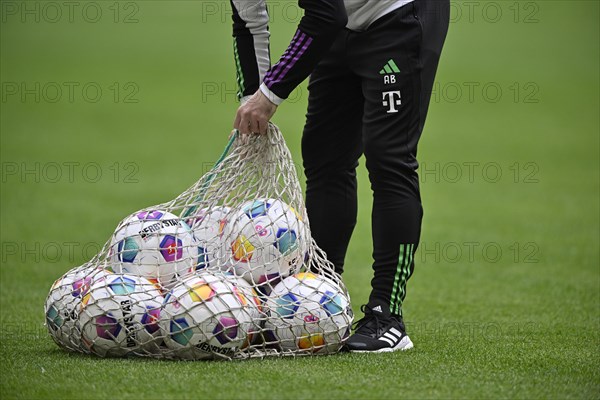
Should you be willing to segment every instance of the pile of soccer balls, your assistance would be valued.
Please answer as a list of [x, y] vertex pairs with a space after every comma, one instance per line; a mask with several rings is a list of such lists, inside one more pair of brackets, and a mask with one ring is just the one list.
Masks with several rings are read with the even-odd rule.
[[350, 332], [352, 313], [346, 291], [336, 279], [312, 272], [309, 265], [310, 234], [301, 217], [291, 206], [278, 199], [260, 199], [246, 202], [238, 207], [217, 206], [196, 211], [183, 218], [164, 210], [149, 210], [138, 212], [123, 220], [116, 229], [109, 244], [108, 257], [95, 260], [62, 276], [52, 286], [45, 305], [47, 327], [54, 340], [63, 348], [106, 356], [123, 356], [134, 355], [184, 359], [244, 358], [252, 354], [330, 354], [339, 351]]

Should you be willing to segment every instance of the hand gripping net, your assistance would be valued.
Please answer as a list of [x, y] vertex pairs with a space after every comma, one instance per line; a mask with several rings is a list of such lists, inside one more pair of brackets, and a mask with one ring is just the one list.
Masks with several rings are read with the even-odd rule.
[[267, 135], [244, 136], [234, 133], [220, 159], [213, 168], [191, 187], [172, 201], [137, 211], [121, 221], [99, 254], [87, 263], [66, 273], [52, 285], [45, 306], [47, 328], [55, 342], [65, 349], [104, 356], [145, 356], [181, 359], [231, 359], [285, 355], [316, 355], [337, 353], [349, 335], [353, 317], [348, 292], [333, 266], [311, 238], [309, 223], [295, 167], [281, 132], [271, 124]]

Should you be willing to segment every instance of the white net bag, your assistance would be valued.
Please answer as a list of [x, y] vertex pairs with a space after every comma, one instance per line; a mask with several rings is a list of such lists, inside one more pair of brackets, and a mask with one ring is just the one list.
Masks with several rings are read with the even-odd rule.
[[46, 322], [49, 332], [58, 345], [68, 350], [116, 357], [133, 355], [194, 360], [201, 359], [228, 359], [288, 355], [318, 355], [338, 353], [349, 335], [353, 319], [349, 295], [340, 277], [312, 239], [301, 190], [292, 158], [279, 129], [271, 124], [267, 135], [243, 136], [233, 133], [222, 157], [209, 172], [191, 187], [172, 201], [137, 211], [121, 221], [99, 254], [87, 263], [66, 273], [53, 284], [45, 304]]

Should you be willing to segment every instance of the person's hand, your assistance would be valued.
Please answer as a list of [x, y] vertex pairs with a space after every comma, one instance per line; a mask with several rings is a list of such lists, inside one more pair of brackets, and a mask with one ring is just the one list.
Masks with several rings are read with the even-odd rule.
[[259, 89], [247, 102], [238, 108], [234, 124], [234, 129], [236, 129], [242, 134], [258, 133], [262, 134], [266, 134], [268, 129], [268, 123], [277, 110], [277, 105], [273, 104]]

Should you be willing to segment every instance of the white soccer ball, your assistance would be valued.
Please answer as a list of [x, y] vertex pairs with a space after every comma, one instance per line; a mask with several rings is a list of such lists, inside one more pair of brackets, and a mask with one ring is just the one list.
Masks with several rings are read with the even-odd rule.
[[46, 299], [45, 306], [46, 325], [50, 334], [54, 340], [59, 346], [72, 350], [77, 350], [81, 348], [81, 333], [78, 321], [78, 317], [82, 299], [89, 291], [91, 286], [105, 278], [110, 273], [100, 268], [92, 267], [74, 269], [68, 272], [54, 282]]
[[196, 269], [213, 268], [228, 269], [227, 258], [227, 246], [225, 242], [225, 234], [228, 221], [231, 216], [231, 208], [222, 206], [211, 208], [205, 208], [198, 211], [195, 216], [187, 221], [198, 243], [198, 249], [199, 257]]
[[239, 349], [245, 348], [249, 343], [248, 334], [252, 332], [254, 327], [249, 308], [250, 301], [240, 289], [224, 274], [202, 271], [196, 276], [187, 279], [174, 287], [166, 296], [164, 306], [165, 317], [161, 321], [160, 325], [165, 337], [165, 344], [173, 351], [175, 356], [185, 359], [208, 359], [231, 356]]
[[266, 305], [269, 315], [264, 326], [279, 344], [282, 350], [288, 350], [324, 354], [338, 352], [350, 333], [353, 317], [349, 299], [343, 290], [331, 279], [311, 273], [300, 273], [285, 279], [276, 286], [266, 301]]
[[236, 276], [228, 272], [224, 272], [228, 276], [228, 280], [233, 283], [238, 290], [243, 294], [243, 298], [247, 299], [247, 311], [252, 322], [252, 326], [248, 332], [248, 343], [256, 343], [259, 339], [260, 333], [263, 329], [264, 323], [266, 319], [263, 303], [260, 298], [258, 293], [252, 285], [242, 278]]
[[176, 283], [178, 277], [185, 277], [192, 274], [198, 262], [198, 246], [189, 226], [175, 215], [168, 212], [155, 210], [139, 212], [125, 219], [119, 226], [113, 236], [111, 244], [111, 258], [115, 273], [125, 273], [143, 277], [168, 289]]
[[161, 307], [164, 300], [158, 288], [148, 280], [138, 276], [113, 274], [102, 281], [94, 284], [83, 298], [79, 315], [79, 322], [82, 333], [82, 341], [89, 351], [101, 356], [122, 356], [133, 352], [139, 354], [158, 353], [160, 340], [159, 320], [161, 316]]
[[230, 256], [233, 266], [232, 271], [236, 274], [255, 286], [259, 286], [268, 282], [272, 285], [282, 278], [299, 271], [302, 266], [308, 247], [309, 235], [301, 216], [292, 207], [280, 200], [270, 199], [262, 199], [244, 203], [232, 222], [230, 234], [231, 243], [230, 248]]

